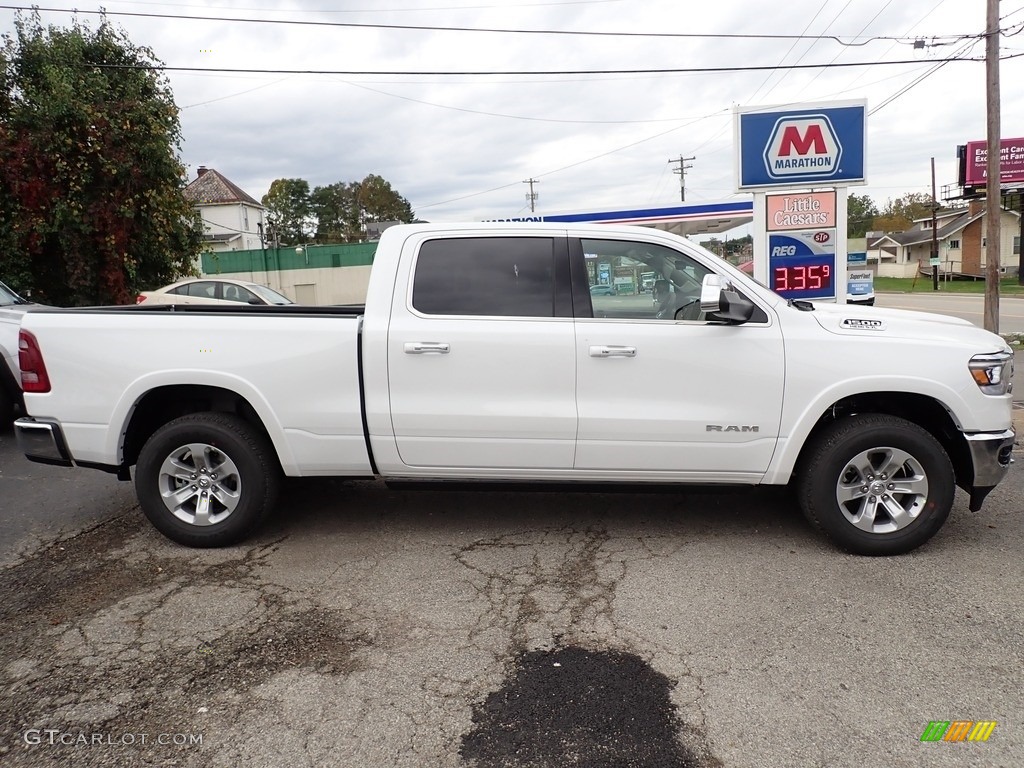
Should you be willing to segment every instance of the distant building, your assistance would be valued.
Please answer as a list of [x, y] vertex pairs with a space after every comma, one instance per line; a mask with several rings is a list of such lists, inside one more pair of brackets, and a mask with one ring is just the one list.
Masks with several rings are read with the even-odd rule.
[[[935, 222], [940, 274], [948, 274], [981, 277], [985, 277], [987, 262], [985, 201], [974, 200], [967, 207], [937, 212]], [[932, 218], [915, 220], [912, 226], [904, 232], [879, 235], [870, 233], [867, 242], [868, 265], [877, 266], [876, 275], [888, 277], [913, 277], [921, 271], [931, 273], [930, 259], [933, 243]], [[1001, 271], [1007, 275], [1017, 275], [1020, 250], [1020, 213], [1003, 209], [1000, 215], [1000, 253]]]
[[199, 209], [202, 220], [204, 235], [204, 252], [215, 252], [258, 249], [263, 247], [260, 234], [265, 222], [265, 207], [243, 190], [214, 169], [199, 166], [197, 178], [185, 187], [183, 195]]

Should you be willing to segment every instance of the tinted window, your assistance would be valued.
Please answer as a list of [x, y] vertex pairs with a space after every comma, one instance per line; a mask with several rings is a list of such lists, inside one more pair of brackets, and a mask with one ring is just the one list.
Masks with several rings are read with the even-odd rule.
[[554, 317], [554, 240], [550, 238], [501, 237], [430, 240], [422, 245], [416, 264], [413, 288], [413, 307], [426, 314]]
[[215, 298], [216, 285], [211, 282], [195, 282], [187, 285], [187, 295], [195, 297], [209, 298], [211, 299]]
[[249, 303], [253, 301], [261, 303], [254, 294], [244, 288], [230, 284], [222, 284], [223, 297], [225, 300], [243, 303]]

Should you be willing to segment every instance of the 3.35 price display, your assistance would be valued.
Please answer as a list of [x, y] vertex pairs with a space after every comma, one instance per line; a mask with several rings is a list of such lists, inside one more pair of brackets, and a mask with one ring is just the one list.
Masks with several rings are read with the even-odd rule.
[[803, 232], [788, 232], [784, 234], [769, 234], [768, 282], [771, 289], [786, 299], [827, 299], [836, 297], [836, 266], [834, 230], [818, 230]]
[[772, 281], [772, 289], [777, 292], [790, 291], [817, 291], [831, 288], [832, 282], [832, 269], [830, 264], [811, 264], [791, 266], [777, 266], [773, 268]]

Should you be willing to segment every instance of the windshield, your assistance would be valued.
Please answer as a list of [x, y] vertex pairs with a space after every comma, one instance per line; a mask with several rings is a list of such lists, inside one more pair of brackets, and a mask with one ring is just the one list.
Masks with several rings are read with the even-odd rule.
[[25, 304], [30, 303], [20, 298], [16, 293], [1, 282], [0, 283], [0, 306], [7, 306], [19, 304]]
[[247, 284], [246, 287], [259, 295], [270, 304], [279, 305], [294, 304], [290, 299], [275, 291], [267, 287], [256, 284]]

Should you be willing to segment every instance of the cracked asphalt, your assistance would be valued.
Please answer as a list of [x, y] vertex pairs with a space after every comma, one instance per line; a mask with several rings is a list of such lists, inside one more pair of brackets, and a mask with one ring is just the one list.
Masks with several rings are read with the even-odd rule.
[[[929, 545], [908, 557], [881, 559], [843, 555], [809, 530], [784, 491], [770, 489], [649, 494], [393, 491], [374, 481], [288, 481], [274, 517], [252, 542], [221, 550], [187, 550], [164, 539], [145, 522], [126, 485], [103, 475], [29, 465], [6, 440], [0, 444], [0, 762], [10, 766], [451, 766], [455, 767], [642, 766], [757, 768], [808, 766], [1024, 766], [1024, 520], [1024, 480], [1019, 469], [990, 496], [983, 513], [971, 514], [961, 493], [949, 523]], [[986, 720], [998, 723], [985, 743], [922, 743], [919, 736], [933, 720]]]

